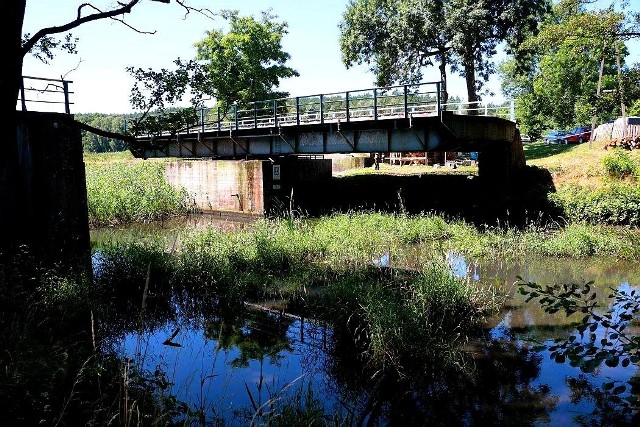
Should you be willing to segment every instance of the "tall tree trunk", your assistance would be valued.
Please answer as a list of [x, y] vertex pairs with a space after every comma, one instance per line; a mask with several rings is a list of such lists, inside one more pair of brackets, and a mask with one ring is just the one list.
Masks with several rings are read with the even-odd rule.
[[23, 57], [21, 52], [22, 34], [23, 23], [26, 4], [26, 0], [0, 0], [0, 38], [3, 44], [2, 52], [3, 64], [3, 72], [0, 76], [0, 112], [3, 118], [7, 118], [12, 112], [15, 112], [16, 102], [21, 81]]
[[446, 74], [447, 56], [445, 48], [441, 48], [440, 61], [439, 69], [440, 71], [440, 77], [443, 84], [442, 90], [443, 92], [442, 99], [442, 103], [445, 104], [448, 102], [447, 76]]
[[476, 92], [476, 86], [475, 63], [472, 55], [470, 55], [465, 57], [463, 65], [466, 83], [469, 106], [468, 115], [478, 115], [478, 110], [479, 106], [478, 101], [479, 99]]
[[26, 0], [0, 0], [0, 39], [3, 43], [2, 54], [3, 71], [0, 75], [0, 115], [3, 119], [4, 135], [0, 144], [0, 237], [0, 254], [14, 245], [16, 235], [16, 221], [19, 217], [19, 210], [20, 202], [18, 198], [20, 182], [17, 178], [18, 168], [18, 147], [16, 102], [21, 81], [23, 57], [21, 51], [22, 29], [26, 4]]

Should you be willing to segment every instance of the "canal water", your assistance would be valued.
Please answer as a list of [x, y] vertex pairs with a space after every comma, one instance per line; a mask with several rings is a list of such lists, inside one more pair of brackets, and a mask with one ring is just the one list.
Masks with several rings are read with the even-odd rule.
[[[115, 330], [105, 348], [129, 360], [144, 375], [162, 380], [167, 385], [163, 392], [186, 404], [209, 424], [258, 425], [276, 421], [273, 417], [288, 405], [323, 411], [328, 423], [390, 425], [590, 425], [617, 424], [611, 418], [621, 407], [603, 398], [603, 384], [614, 381], [617, 386], [638, 376], [637, 365], [610, 367], [602, 365], [592, 373], [586, 374], [566, 363], [556, 363], [546, 348], [557, 338], [566, 338], [575, 331], [575, 324], [561, 312], [549, 316], [534, 302], [527, 303], [517, 292], [517, 277], [542, 284], [593, 282], [598, 291], [598, 301], [606, 305], [610, 288], [629, 291], [640, 286], [640, 271], [634, 263], [600, 259], [532, 259], [514, 264], [498, 261], [474, 261], [451, 252], [447, 258], [454, 274], [478, 283], [491, 283], [508, 295], [504, 310], [488, 322], [483, 333], [466, 346], [456, 369], [439, 370], [438, 361], [425, 361], [425, 369], [416, 369], [411, 377], [389, 379], [368, 370], [366, 361], [359, 356], [344, 333], [316, 321], [261, 307], [247, 305], [223, 311], [205, 297], [185, 294], [173, 295], [148, 321]], [[156, 224], [145, 229], [95, 230], [93, 241], [138, 238], [149, 232], [159, 233]], [[189, 226], [215, 226], [242, 229], [247, 223], [232, 223], [215, 218], [200, 219]], [[183, 223], [164, 223], [159, 228], [169, 243]], [[628, 388], [618, 396], [629, 397]]]

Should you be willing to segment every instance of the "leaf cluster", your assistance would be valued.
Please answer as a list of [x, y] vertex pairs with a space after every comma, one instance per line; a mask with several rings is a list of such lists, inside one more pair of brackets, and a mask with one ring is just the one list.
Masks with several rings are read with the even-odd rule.
[[[612, 289], [609, 297], [613, 302], [605, 308], [597, 300], [597, 293], [592, 287], [593, 281], [581, 285], [573, 283], [558, 285], [544, 286], [531, 282], [524, 282], [520, 276], [519, 294], [527, 296], [526, 302], [537, 299], [545, 312], [552, 314], [562, 311], [568, 316], [575, 315], [583, 316], [576, 326], [576, 333], [566, 338], [555, 339], [554, 345], [550, 346], [551, 356], [558, 364], [568, 361], [571, 366], [577, 367], [585, 373], [592, 373], [603, 364], [612, 368], [619, 366], [625, 368], [632, 365], [640, 365], [640, 337], [628, 331], [631, 321], [637, 320], [640, 313], [640, 294], [636, 289], [626, 290]], [[626, 390], [626, 386], [617, 386], [615, 394], [619, 394]], [[613, 385], [607, 384], [604, 390], [613, 389]]]
[[439, 61], [441, 76], [446, 80], [446, 65], [464, 76], [481, 77], [473, 82], [477, 91], [495, 70], [490, 59], [496, 52], [498, 44], [505, 42], [511, 49], [518, 45], [537, 28], [537, 23], [547, 11], [549, 3], [545, 0], [519, 0], [515, 1], [491, 0], [480, 2], [465, 0], [352, 0], [343, 16], [343, 20], [340, 24], [342, 60], [347, 67], [357, 64], [369, 64], [379, 85], [388, 85], [394, 82], [415, 82], [421, 80], [423, 68]]
[[[244, 106], [252, 101], [285, 97], [288, 93], [273, 90], [280, 84], [280, 79], [298, 76], [297, 71], [285, 65], [291, 56], [282, 49], [282, 40], [287, 31], [287, 24], [276, 20], [277, 16], [266, 11], [259, 20], [251, 16], [240, 16], [238, 11], [222, 10], [219, 15], [230, 23], [228, 32], [218, 28], [208, 32], [204, 39], [195, 43], [196, 53], [195, 59], [185, 61], [178, 59], [174, 61], [177, 68], [156, 70], [129, 67], [127, 70], [135, 80], [130, 97], [131, 106], [142, 112], [130, 130], [134, 134], [148, 133], [154, 135], [167, 130], [176, 132], [197, 122], [197, 114], [205, 100], [214, 99], [225, 115], [231, 105]], [[189, 108], [175, 112], [168, 112], [168, 106], [181, 102], [186, 95], [190, 95]]]

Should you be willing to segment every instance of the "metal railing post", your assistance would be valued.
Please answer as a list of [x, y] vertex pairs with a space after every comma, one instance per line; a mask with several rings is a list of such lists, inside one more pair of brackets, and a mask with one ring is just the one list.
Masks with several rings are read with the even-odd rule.
[[205, 109], [203, 105], [200, 110], [200, 118], [201, 132], [204, 133], [205, 129], [205, 112], [204, 114]]
[[378, 103], [377, 92], [377, 88], [374, 88], [373, 91], [374, 96], [373, 100], [374, 102], [373, 106], [374, 112], [374, 120], [378, 121]]
[[68, 81], [62, 80], [63, 87], [65, 100], [65, 112], [66, 114], [70, 114], [70, 110], [69, 93]]
[[274, 99], [273, 104], [274, 123], [274, 124], [277, 128], [278, 124], [277, 105], [277, 100]]
[[299, 127], [300, 123], [300, 98], [298, 97], [296, 97], [296, 123]]
[[404, 117], [407, 118], [408, 118], [408, 89], [407, 85], [404, 85]]
[[350, 120], [349, 96], [349, 92], [347, 90], [346, 95], [346, 121], [349, 122]]
[[239, 124], [238, 111], [238, 107], [237, 103], [235, 104], [234, 105], [234, 115], [235, 125], [235, 129], [238, 130]]
[[486, 102], [484, 106], [485, 114], [483, 115], [488, 116], [488, 105]]
[[324, 110], [323, 106], [324, 102], [324, 96], [322, 93], [320, 96], [320, 120], [321, 124], [324, 124]]
[[217, 108], [217, 130], [220, 131], [221, 129], [221, 120], [222, 120], [220, 116], [221, 114], [221, 110], [219, 106]]

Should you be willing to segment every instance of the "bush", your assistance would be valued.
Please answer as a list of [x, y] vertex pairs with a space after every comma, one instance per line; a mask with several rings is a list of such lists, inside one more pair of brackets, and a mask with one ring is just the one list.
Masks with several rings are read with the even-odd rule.
[[640, 186], [624, 183], [617, 183], [610, 186], [594, 190], [586, 188], [577, 188], [567, 187], [558, 192], [550, 195], [551, 200], [555, 202], [565, 213], [566, 218], [570, 221], [585, 221], [590, 223], [616, 225], [625, 225], [640, 226]]
[[614, 154], [604, 157], [602, 161], [607, 173], [610, 177], [620, 179], [630, 177], [634, 177], [638, 175], [638, 167], [626, 152], [619, 150], [615, 150]]

